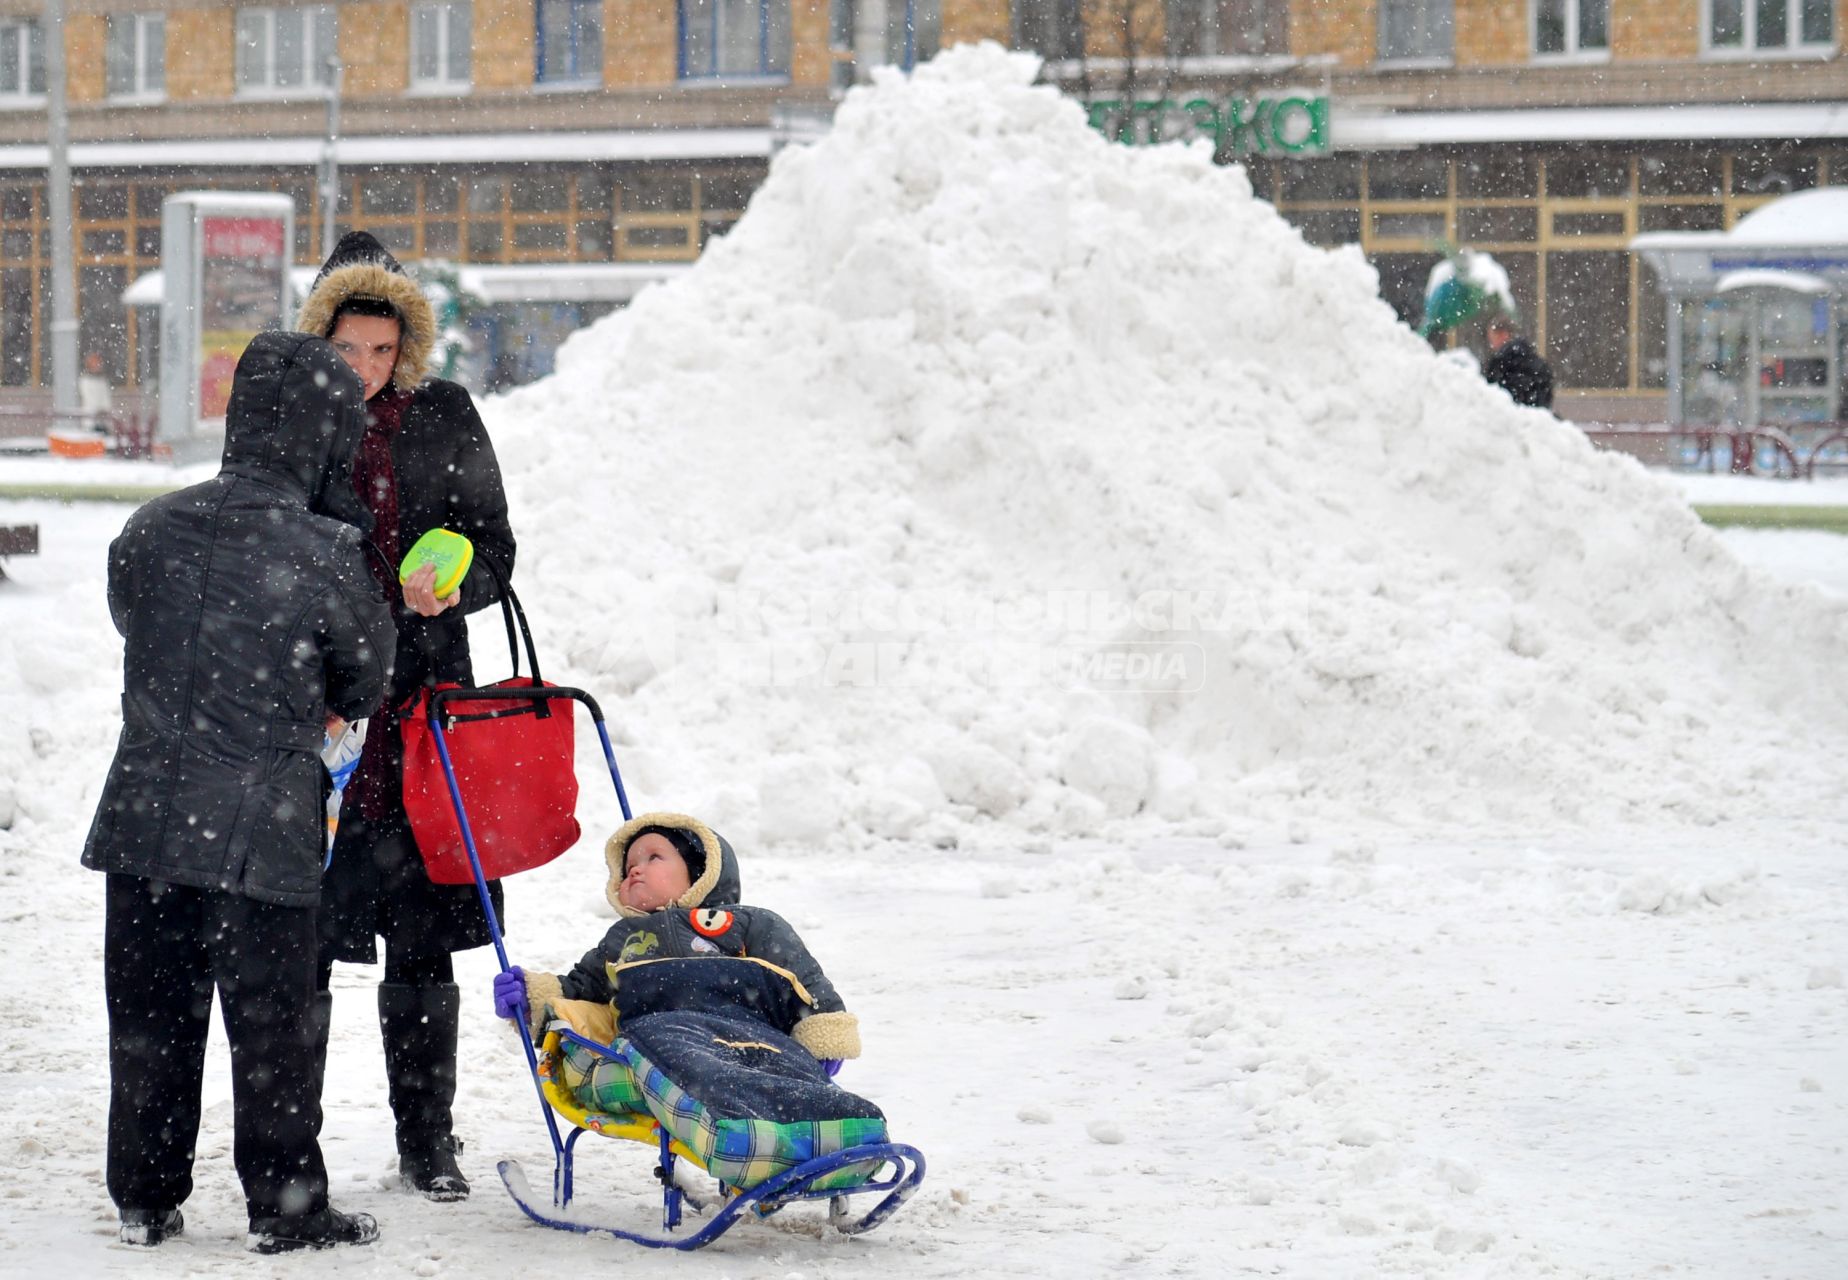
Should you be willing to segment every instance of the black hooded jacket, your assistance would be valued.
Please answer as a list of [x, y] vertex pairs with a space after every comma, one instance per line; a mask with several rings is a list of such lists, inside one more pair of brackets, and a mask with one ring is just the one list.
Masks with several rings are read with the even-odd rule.
[[1487, 381], [1506, 390], [1516, 404], [1550, 409], [1554, 399], [1554, 386], [1552, 369], [1529, 340], [1513, 336], [1491, 356], [1484, 368], [1484, 376]]
[[143, 505], [110, 548], [108, 593], [113, 622], [125, 638], [123, 728], [82, 858], [90, 868], [232, 893], [285, 906], [314, 906], [320, 895], [326, 777], [319, 755], [329, 712], [352, 718], [370, 714], [386, 691], [395, 639], [389, 613], [365, 560], [360, 526], [367, 521], [350, 484], [351, 463], [363, 426], [362, 385], [327, 342], [299, 334], [265, 333], [254, 338], [236, 367], [220, 475]]

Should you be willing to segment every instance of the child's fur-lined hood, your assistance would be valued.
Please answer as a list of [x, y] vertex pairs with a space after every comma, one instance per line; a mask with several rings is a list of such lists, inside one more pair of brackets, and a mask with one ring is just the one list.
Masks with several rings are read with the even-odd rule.
[[364, 297], [384, 302], [396, 311], [401, 321], [400, 352], [390, 382], [404, 392], [413, 390], [425, 379], [436, 342], [436, 313], [418, 285], [372, 235], [358, 230], [344, 236], [317, 276], [297, 318], [297, 330], [319, 337], [330, 337], [336, 310], [349, 299]]
[[664, 828], [684, 832], [697, 841], [704, 853], [704, 866], [687, 891], [669, 906], [680, 908], [734, 905], [741, 900], [741, 879], [737, 856], [726, 840], [697, 819], [678, 813], [655, 812], [637, 815], [617, 830], [606, 843], [606, 863], [610, 873], [605, 895], [621, 918], [634, 918], [651, 914], [628, 907], [619, 901], [625, 857], [631, 843], [647, 828]]

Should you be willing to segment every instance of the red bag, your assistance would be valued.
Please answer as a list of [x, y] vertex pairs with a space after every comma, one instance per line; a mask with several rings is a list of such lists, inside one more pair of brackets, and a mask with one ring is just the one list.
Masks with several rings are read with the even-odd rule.
[[[578, 789], [574, 767], [573, 698], [494, 697], [497, 689], [556, 687], [542, 681], [525, 616], [509, 585], [502, 581], [502, 599], [515, 675], [496, 684], [469, 690], [467, 697], [443, 699], [441, 710], [443, 737], [485, 878], [493, 879], [542, 866], [575, 844], [582, 833], [574, 812]], [[404, 749], [403, 798], [413, 835], [432, 883], [465, 885], [474, 879], [430, 719], [434, 693], [461, 688], [453, 683], [422, 692], [399, 721]], [[517, 613], [533, 676], [521, 678], [513, 622]]]

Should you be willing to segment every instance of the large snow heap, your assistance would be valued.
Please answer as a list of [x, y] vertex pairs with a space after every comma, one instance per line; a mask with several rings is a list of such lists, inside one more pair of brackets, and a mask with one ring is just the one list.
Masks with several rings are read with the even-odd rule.
[[570, 340], [554, 377], [491, 407], [523, 541], [521, 573], [544, 645], [609, 708], [641, 799], [711, 813], [720, 826], [787, 842], [859, 835], [953, 840], [990, 830], [1089, 835], [1133, 823], [1234, 840], [1255, 823], [1509, 825], [1771, 812], [1830, 792], [1824, 768], [1848, 737], [1842, 685], [1824, 674], [1848, 637], [1848, 613], [1815, 590], [1785, 588], [1742, 568], [1664, 484], [1437, 356], [1388, 310], [1358, 249], [1316, 250], [1201, 146], [1131, 149], [1102, 140], [1074, 102], [1033, 81], [1035, 60], [984, 44], [850, 93], [825, 140], [780, 154], [744, 218], [690, 273]]

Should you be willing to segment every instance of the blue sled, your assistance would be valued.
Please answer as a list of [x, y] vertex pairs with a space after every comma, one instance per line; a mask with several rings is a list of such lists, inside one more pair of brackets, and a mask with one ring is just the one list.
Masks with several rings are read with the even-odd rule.
[[[698, 1249], [718, 1238], [747, 1210], [759, 1217], [767, 1217], [793, 1200], [829, 1199], [829, 1224], [844, 1234], [861, 1234], [881, 1224], [913, 1194], [923, 1178], [926, 1164], [921, 1153], [909, 1145], [888, 1143], [857, 1146], [806, 1162], [729, 1199], [713, 1217], [687, 1236], [638, 1232], [584, 1219], [550, 1205], [541, 1206], [517, 1160], [503, 1160], [496, 1166], [509, 1194], [528, 1217], [542, 1226], [584, 1234], [604, 1234], [653, 1248]], [[873, 1159], [881, 1159], [894, 1167], [892, 1172], [844, 1192], [813, 1190], [813, 1182], [843, 1167]], [[666, 1230], [671, 1230], [680, 1220], [678, 1199], [684, 1194], [672, 1181], [671, 1166], [663, 1185], [667, 1201]], [[880, 1191], [887, 1192], [870, 1211], [856, 1218], [849, 1206], [849, 1195]]]

